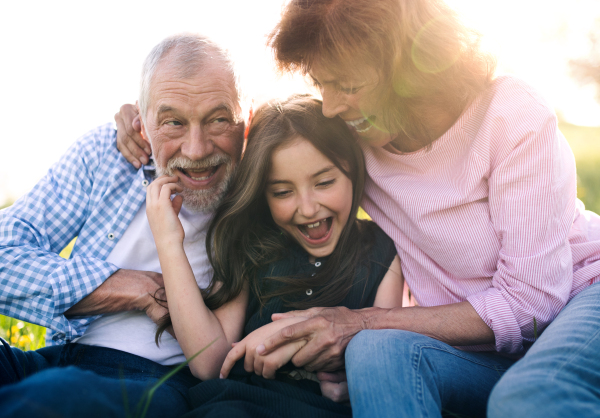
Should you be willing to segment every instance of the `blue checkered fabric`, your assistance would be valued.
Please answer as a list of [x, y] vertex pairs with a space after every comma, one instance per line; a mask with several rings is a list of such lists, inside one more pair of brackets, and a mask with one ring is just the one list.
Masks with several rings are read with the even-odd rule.
[[[63, 313], [95, 289], [119, 268], [105, 261], [145, 200], [145, 181], [144, 168], [137, 170], [124, 159], [116, 147], [116, 132], [114, 124], [106, 124], [91, 131], [79, 139], [32, 190], [10, 207], [0, 211], [0, 313], [47, 327], [47, 345], [61, 344], [81, 335], [96, 316], [68, 320]], [[68, 261], [59, 257], [58, 253], [77, 235], [76, 244]]]

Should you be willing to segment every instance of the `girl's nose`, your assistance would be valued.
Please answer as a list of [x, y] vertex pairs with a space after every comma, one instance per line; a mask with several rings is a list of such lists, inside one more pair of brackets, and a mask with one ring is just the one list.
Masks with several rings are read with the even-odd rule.
[[307, 219], [311, 219], [315, 217], [320, 209], [320, 205], [314, 197], [312, 193], [306, 193], [299, 197], [298, 208], [298, 213]]

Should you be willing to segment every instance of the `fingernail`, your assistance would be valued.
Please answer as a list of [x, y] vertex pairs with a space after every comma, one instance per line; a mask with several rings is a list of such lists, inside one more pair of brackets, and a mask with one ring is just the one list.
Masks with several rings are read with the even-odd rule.
[[260, 355], [262, 355], [265, 351], [266, 349], [264, 345], [262, 344], [258, 346], [257, 345], [256, 352]]
[[225, 378], [221, 372], [219, 376], [220, 379], [224, 379]]
[[139, 159], [143, 162], [142, 163], [146, 165], [147, 163], [148, 165], [148, 158], [144, 156], [143, 156]]
[[134, 161], [133, 164], [136, 169], [139, 169], [141, 166], [139, 162], [138, 161]]

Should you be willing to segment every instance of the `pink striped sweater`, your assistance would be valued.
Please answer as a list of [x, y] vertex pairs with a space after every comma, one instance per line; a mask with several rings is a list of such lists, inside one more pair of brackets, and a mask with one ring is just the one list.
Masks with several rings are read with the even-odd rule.
[[[369, 176], [363, 206], [376, 223], [395, 241], [406, 280], [419, 306], [434, 306], [468, 300], [495, 335], [497, 352], [518, 353], [534, 338], [534, 317], [540, 332], [552, 320], [571, 298], [588, 285], [600, 281], [600, 217], [585, 209], [576, 196], [575, 162], [568, 144], [557, 128], [556, 117], [550, 106], [527, 83], [510, 76], [501, 76], [472, 103], [453, 126], [428, 149], [399, 155], [380, 148], [363, 147]], [[493, 345], [468, 348], [475, 350], [494, 349]]]

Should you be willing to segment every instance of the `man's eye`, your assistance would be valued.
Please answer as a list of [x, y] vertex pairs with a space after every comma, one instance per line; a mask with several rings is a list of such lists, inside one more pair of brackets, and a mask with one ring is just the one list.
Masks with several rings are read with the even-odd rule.
[[228, 122], [228, 119], [224, 117], [220, 117], [222, 118], [217, 118], [212, 121], [213, 124]]
[[167, 121], [166, 124], [172, 126], [182, 126], [182, 125], [179, 121], [173, 120], [171, 121]]

